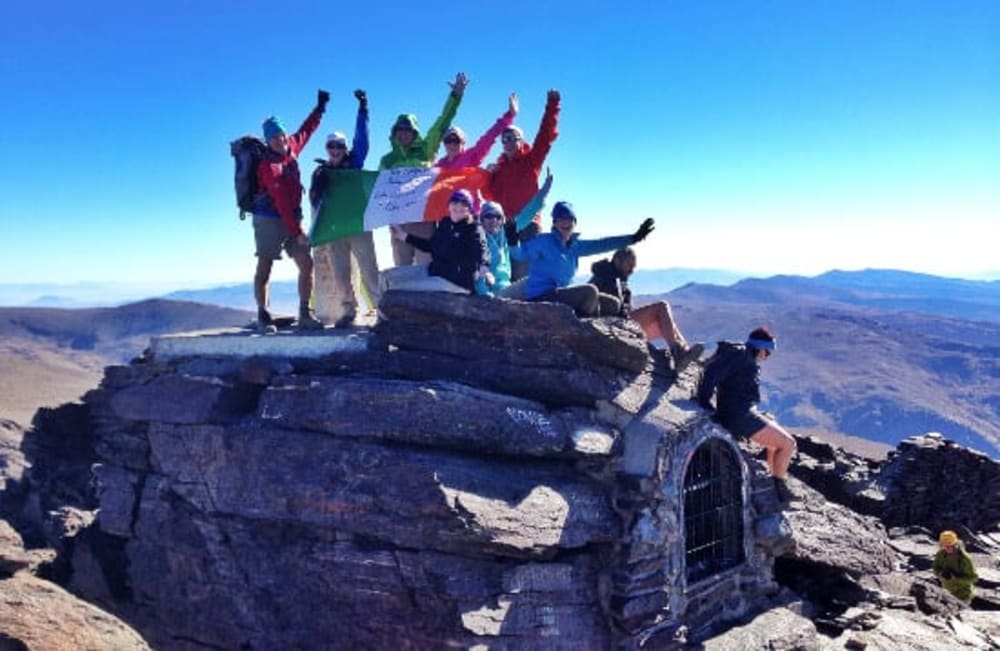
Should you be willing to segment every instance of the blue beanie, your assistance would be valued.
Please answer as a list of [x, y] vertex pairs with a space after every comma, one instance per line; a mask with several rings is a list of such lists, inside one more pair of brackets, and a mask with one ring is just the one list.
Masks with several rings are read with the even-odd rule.
[[571, 219], [575, 222], [577, 219], [571, 203], [563, 201], [558, 201], [553, 207], [551, 214], [553, 220], [563, 219], [567, 218]]
[[263, 133], [265, 141], [269, 141], [273, 138], [282, 134], [286, 133], [284, 126], [278, 117], [274, 116], [270, 116], [262, 124]]
[[460, 203], [464, 203], [472, 210], [474, 204], [472, 194], [467, 190], [464, 189], [454, 190], [449, 199], [449, 203], [459, 202]]

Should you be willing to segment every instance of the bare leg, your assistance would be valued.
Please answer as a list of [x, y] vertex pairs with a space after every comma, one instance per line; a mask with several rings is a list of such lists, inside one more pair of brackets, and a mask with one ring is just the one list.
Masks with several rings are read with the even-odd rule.
[[269, 302], [269, 280], [273, 264], [273, 260], [262, 257], [258, 257], [256, 270], [254, 278], [254, 294], [258, 309], [267, 309]]
[[298, 281], [298, 290], [300, 301], [300, 305], [307, 305], [311, 302], [313, 287], [313, 263], [308, 246], [296, 246], [294, 249], [293, 258], [297, 265], [299, 270]]
[[776, 423], [772, 423], [759, 430], [750, 437], [751, 440], [767, 449], [769, 467], [773, 476], [779, 479], [784, 479], [792, 457], [796, 449], [795, 439], [786, 431]]
[[631, 315], [633, 319], [639, 323], [646, 335], [647, 340], [652, 341], [658, 338], [664, 339], [667, 344], [676, 344], [684, 348], [688, 347], [687, 342], [677, 327], [668, 303], [660, 301], [642, 307], [632, 311]]

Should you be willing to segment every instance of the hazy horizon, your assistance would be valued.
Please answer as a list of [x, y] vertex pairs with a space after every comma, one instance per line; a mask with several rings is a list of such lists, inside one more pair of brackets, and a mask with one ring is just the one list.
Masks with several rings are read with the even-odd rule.
[[[174, 292], [210, 290], [249, 285], [252, 279], [198, 283], [143, 283], [83, 281], [72, 283], [0, 283], [0, 307], [60, 307], [61, 302], [68, 308], [114, 306], [133, 301], [164, 297]], [[653, 269], [637, 269], [632, 285], [647, 286], [656, 275], [690, 276], [692, 280], [683, 280], [657, 291], [670, 291], [687, 282], [728, 285], [746, 278], [770, 278], [776, 276], [798, 276], [810, 278], [837, 271], [858, 272], [884, 271], [923, 274], [916, 271], [899, 269], [829, 269], [817, 274], [797, 274], [784, 272], [760, 274], [727, 269], [709, 268], [668, 267]], [[935, 274], [924, 274], [954, 280], [964, 280], [976, 282], [1000, 282], [1000, 270], [977, 277], [942, 276]], [[581, 264], [579, 277], [586, 276], [589, 264]], [[286, 284], [293, 282], [293, 278], [276, 278], [275, 282]], [[719, 279], [730, 279], [721, 284]]]

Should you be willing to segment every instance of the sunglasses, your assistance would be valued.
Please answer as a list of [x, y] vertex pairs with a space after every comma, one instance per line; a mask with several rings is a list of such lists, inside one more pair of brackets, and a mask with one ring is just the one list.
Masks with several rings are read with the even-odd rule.
[[501, 136], [501, 142], [517, 142], [519, 139], [516, 134], [505, 134]]
[[502, 218], [500, 215], [493, 213], [487, 213], [489, 214], [485, 214], [481, 215], [481, 219], [484, 220], [491, 219], [498, 220]]
[[347, 149], [346, 145], [337, 143], [333, 143], [331, 144], [327, 144], [326, 147], [327, 150], [345, 150]]
[[446, 138], [442, 141], [446, 144], [459, 144], [462, 142], [459, 138], [452, 136]]

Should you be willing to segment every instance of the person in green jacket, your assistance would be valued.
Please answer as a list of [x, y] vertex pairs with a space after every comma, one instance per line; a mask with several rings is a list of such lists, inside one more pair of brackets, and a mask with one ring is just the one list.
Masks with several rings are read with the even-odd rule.
[[[379, 170], [403, 167], [430, 167], [440, 146], [443, 133], [447, 130], [455, 116], [468, 82], [467, 76], [459, 71], [454, 82], [449, 83], [451, 90], [441, 114], [429, 129], [425, 137], [421, 136], [416, 116], [412, 114], [400, 114], [395, 121], [390, 134], [391, 151], [381, 158]], [[426, 264], [430, 262], [429, 254], [415, 250], [413, 246], [393, 237], [392, 244], [394, 263], [397, 267], [415, 264]], [[427, 221], [400, 224], [404, 232], [428, 240], [434, 232], [434, 223]]]
[[970, 603], [973, 595], [973, 586], [978, 577], [971, 558], [962, 546], [956, 533], [952, 531], [943, 531], [939, 537], [939, 543], [941, 547], [933, 559], [932, 570], [944, 589], [966, 604]]

